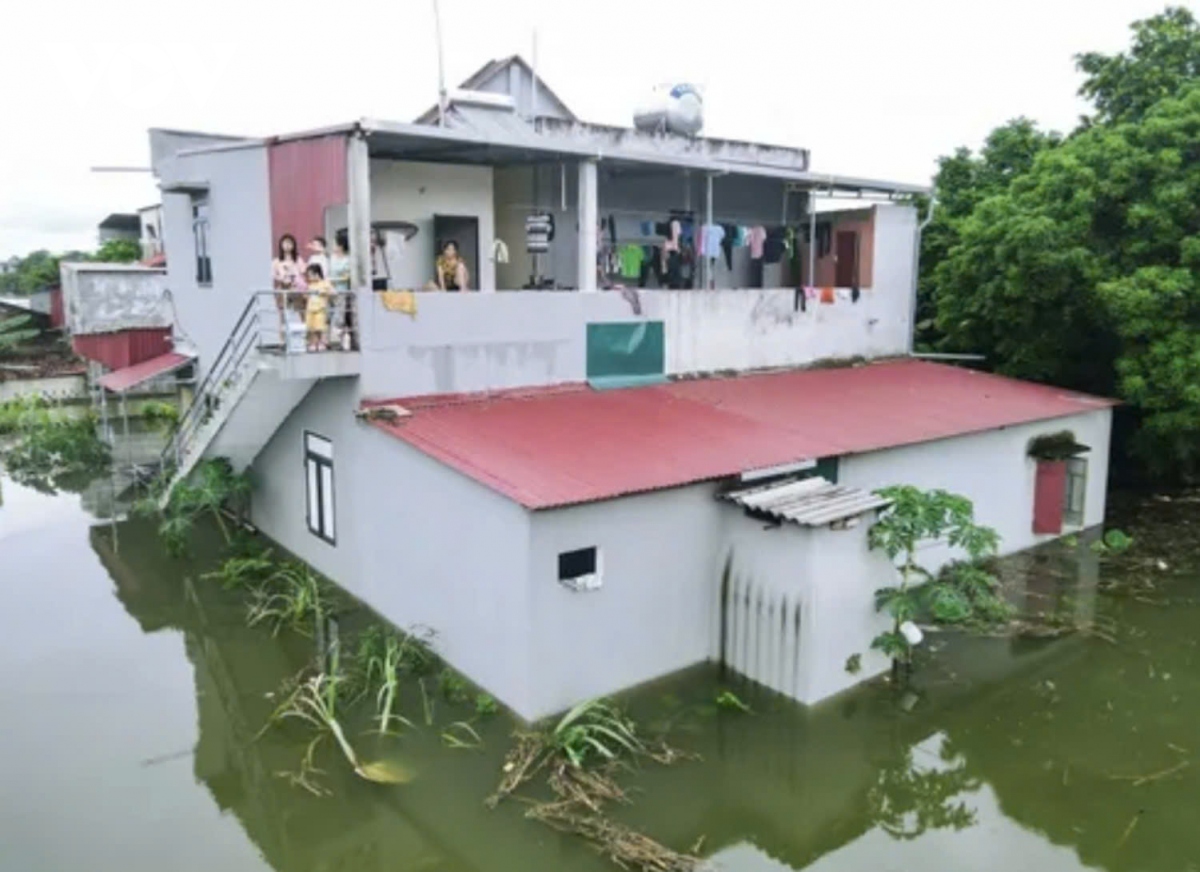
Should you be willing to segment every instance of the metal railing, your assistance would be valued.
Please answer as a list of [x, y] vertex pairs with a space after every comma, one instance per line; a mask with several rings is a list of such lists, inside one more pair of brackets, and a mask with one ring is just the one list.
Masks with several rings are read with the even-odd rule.
[[180, 417], [169, 437], [161, 458], [163, 469], [173, 464], [177, 469], [182, 463], [184, 454], [203, 425], [219, 407], [223, 391], [233, 383], [250, 353], [256, 351], [286, 355], [358, 350], [358, 327], [354, 292], [343, 292], [321, 295], [322, 307], [309, 307], [313, 293], [297, 291], [258, 291], [252, 293], [224, 344], [196, 389], [190, 405]]

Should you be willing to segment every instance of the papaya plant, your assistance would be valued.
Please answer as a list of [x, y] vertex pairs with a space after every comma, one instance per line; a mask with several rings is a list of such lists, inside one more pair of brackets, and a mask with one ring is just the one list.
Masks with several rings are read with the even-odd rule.
[[[893, 674], [898, 675], [901, 665], [911, 671], [914, 644], [903, 630], [905, 624], [925, 620], [943, 624], [993, 624], [1008, 619], [1009, 607], [998, 594], [999, 582], [982, 564], [997, 553], [1000, 538], [994, 529], [975, 522], [973, 505], [968, 498], [939, 489], [924, 490], [908, 485], [883, 488], [876, 493], [893, 501], [867, 533], [870, 547], [882, 551], [898, 568], [901, 584], [876, 591], [876, 608], [892, 617], [892, 628], [873, 639], [872, 646], [893, 660]], [[922, 543], [942, 541], [963, 552], [967, 559], [948, 565], [936, 576], [917, 561], [917, 549]]]

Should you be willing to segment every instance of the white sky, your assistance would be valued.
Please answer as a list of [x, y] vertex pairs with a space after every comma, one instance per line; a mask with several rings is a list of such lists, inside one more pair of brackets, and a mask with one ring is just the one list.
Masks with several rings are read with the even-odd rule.
[[[538, 29], [540, 73], [561, 98], [584, 120], [628, 125], [639, 98], [660, 81], [694, 81], [706, 89], [706, 134], [811, 148], [815, 170], [914, 182], [928, 182], [937, 157], [960, 145], [977, 146], [992, 127], [1022, 113], [1051, 128], [1069, 129], [1083, 110], [1072, 55], [1085, 50], [1119, 51], [1127, 45], [1129, 22], [1161, 11], [1167, 0], [837, 0], [710, 0], [679, 3], [648, 0], [441, 0], [448, 85], [454, 86], [487, 60], [519, 51], [529, 57], [534, 26]], [[0, 258], [37, 249], [93, 248], [96, 223], [112, 211], [129, 211], [158, 200], [150, 177], [91, 173], [92, 165], [148, 165], [147, 128], [153, 126], [263, 135], [370, 117], [408, 121], [436, 100], [436, 62], [431, 0], [296, 0], [288, 4], [244, 0], [39, 0], [6, 4], [1, 55]]]

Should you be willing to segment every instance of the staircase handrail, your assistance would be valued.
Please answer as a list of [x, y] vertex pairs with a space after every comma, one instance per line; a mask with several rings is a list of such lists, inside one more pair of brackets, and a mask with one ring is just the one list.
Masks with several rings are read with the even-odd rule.
[[250, 296], [238, 319], [204, 378], [193, 394], [192, 402], [173, 428], [162, 453], [162, 467], [166, 468], [171, 461], [179, 459], [181, 443], [195, 432], [209, 410], [207, 399], [214, 385], [220, 385], [226, 374], [240, 366], [246, 355], [258, 342], [248, 345], [243, 340], [253, 332], [257, 335], [259, 315], [259, 292], [254, 292]]

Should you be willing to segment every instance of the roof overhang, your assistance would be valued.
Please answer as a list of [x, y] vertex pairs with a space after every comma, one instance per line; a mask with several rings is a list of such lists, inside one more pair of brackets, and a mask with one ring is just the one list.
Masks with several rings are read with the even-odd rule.
[[122, 394], [135, 387], [154, 378], [180, 369], [195, 360], [195, 355], [170, 352], [134, 365], [110, 372], [100, 377], [96, 382], [106, 390], [115, 393]]
[[[930, 187], [853, 177], [814, 173], [800, 167], [794, 157], [766, 160], [761, 156], [767, 151], [797, 151], [721, 140], [707, 140], [714, 148], [708, 154], [699, 148], [686, 149], [674, 140], [682, 139], [627, 131], [628, 137], [615, 145], [611, 133], [591, 125], [542, 124], [538, 130], [519, 121], [505, 130], [485, 133], [453, 128], [365, 119], [360, 124], [372, 157], [392, 159], [491, 165], [544, 163], [550, 161], [596, 160], [603, 163], [720, 175], [743, 175], [778, 179], [803, 189], [908, 196], [929, 193]], [[752, 158], [758, 148], [759, 159]]]
[[781, 521], [809, 527], [819, 527], [831, 524], [850, 526], [850, 522], [862, 515], [874, 512], [890, 505], [893, 501], [862, 489], [836, 485], [821, 477], [790, 478], [763, 485], [735, 490], [721, 495], [721, 499], [737, 504], [747, 510]]
[[[856, 196], [864, 194], [898, 197], [930, 194], [931, 186], [814, 172], [808, 169], [808, 150], [714, 138], [695, 139], [543, 117], [531, 125], [510, 111], [491, 109], [485, 122], [458, 127], [368, 119], [256, 140], [242, 140], [180, 151], [178, 157], [323, 137], [361, 135], [366, 138], [370, 155], [374, 158], [494, 166], [526, 165], [551, 162], [593, 160], [611, 165], [715, 175], [739, 175], [778, 179], [797, 189]], [[207, 191], [208, 182], [176, 182], [162, 188], [166, 192]], [[476, 112], [468, 121], [483, 121]]]
[[159, 187], [163, 193], [171, 193], [193, 195], [207, 194], [211, 187], [209, 182], [197, 180], [182, 180], [163, 184]]

